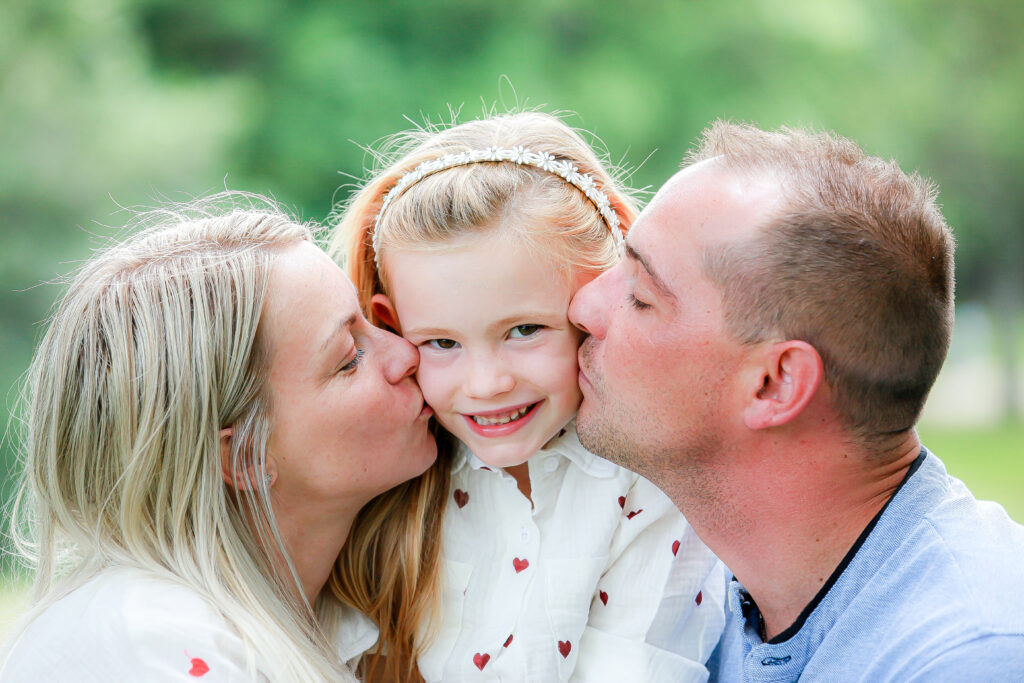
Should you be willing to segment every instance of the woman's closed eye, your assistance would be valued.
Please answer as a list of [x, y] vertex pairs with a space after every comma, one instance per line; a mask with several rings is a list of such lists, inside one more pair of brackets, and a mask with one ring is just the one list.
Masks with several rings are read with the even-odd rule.
[[338, 368], [338, 372], [347, 374], [355, 371], [365, 354], [364, 349], [356, 349], [354, 357], [349, 361], [340, 367]]
[[526, 338], [534, 335], [545, 327], [538, 324], [525, 324], [513, 327], [508, 334], [509, 338]]

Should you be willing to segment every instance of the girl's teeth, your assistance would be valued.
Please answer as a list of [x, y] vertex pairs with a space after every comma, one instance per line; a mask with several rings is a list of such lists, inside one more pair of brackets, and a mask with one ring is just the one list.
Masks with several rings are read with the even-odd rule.
[[489, 417], [485, 417], [474, 415], [470, 417], [479, 425], [489, 426], [505, 424], [514, 420], [521, 418], [528, 411], [531, 406], [527, 405], [518, 410], [503, 416]]

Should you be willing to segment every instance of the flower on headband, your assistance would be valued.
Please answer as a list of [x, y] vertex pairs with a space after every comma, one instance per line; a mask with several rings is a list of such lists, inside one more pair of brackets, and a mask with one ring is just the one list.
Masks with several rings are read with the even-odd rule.
[[526, 160], [526, 149], [522, 146], [517, 146], [511, 149], [513, 154], [510, 160], [518, 164], [523, 164]]
[[538, 155], [536, 166], [549, 173], [554, 172], [554, 165], [556, 161], [555, 157], [546, 151], [540, 151]]

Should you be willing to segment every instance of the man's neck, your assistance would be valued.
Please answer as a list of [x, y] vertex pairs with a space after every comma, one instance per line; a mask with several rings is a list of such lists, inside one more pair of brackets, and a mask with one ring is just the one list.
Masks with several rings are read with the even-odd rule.
[[[820, 591], [867, 526], [897, 491], [921, 447], [913, 433], [885, 456], [875, 457], [852, 451], [839, 440], [825, 448], [795, 448], [771, 454], [772, 445], [760, 444], [762, 455], [751, 459], [756, 465], [735, 470], [721, 488], [723, 509], [710, 518], [699, 511], [682, 509], [701, 538], [725, 563], [752, 596], [764, 621], [764, 635], [767, 641], [789, 628]], [[732, 517], [731, 523], [722, 524], [723, 514]]]

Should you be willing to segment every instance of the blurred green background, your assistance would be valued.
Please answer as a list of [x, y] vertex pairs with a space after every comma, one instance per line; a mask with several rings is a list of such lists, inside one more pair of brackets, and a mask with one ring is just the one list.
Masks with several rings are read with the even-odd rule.
[[[3, 0], [0, 36], [0, 385], [5, 393], [8, 427], [0, 452], [0, 495], [9, 496], [16, 467], [18, 390], [46, 312], [61, 288], [44, 283], [69, 270], [128, 218], [120, 208], [232, 188], [273, 194], [304, 218], [323, 219], [370, 160], [361, 147], [416, 122], [448, 120], [453, 107], [468, 119], [489, 106], [527, 105], [576, 112], [569, 121], [600, 136], [613, 159], [638, 168], [632, 184], [654, 189], [670, 175], [700, 130], [716, 116], [765, 125], [807, 125], [840, 131], [873, 152], [933, 178], [958, 240], [958, 324], [950, 357], [921, 426], [926, 441], [981, 498], [994, 498], [1024, 522], [1024, 432], [1020, 394], [1024, 385], [1024, 134], [1024, 4], [1013, 0], [718, 0], [570, 0], [365, 2], [256, 0], [193, 3], [163, 0]], [[21, 599], [9, 586], [0, 591], [0, 625]]]

